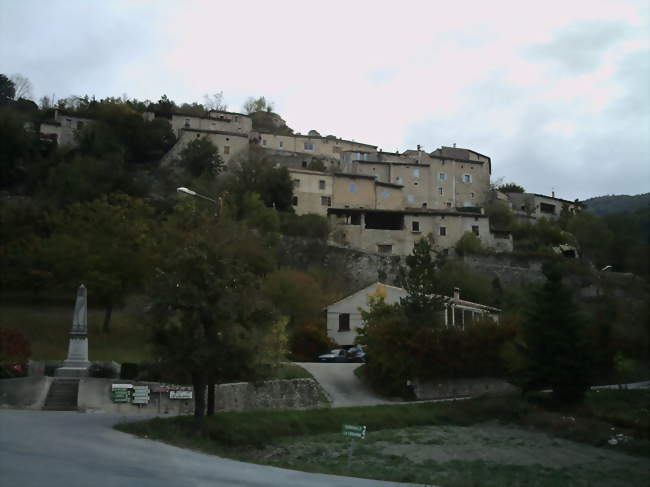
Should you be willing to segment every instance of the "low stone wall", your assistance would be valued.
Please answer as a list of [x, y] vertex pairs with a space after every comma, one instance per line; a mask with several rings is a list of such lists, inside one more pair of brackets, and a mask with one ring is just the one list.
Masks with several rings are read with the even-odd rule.
[[491, 378], [472, 378], [470, 379], [444, 380], [433, 382], [426, 382], [414, 381], [413, 388], [415, 396], [420, 400], [426, 400], [473, 396], [490, 393], [494, 394], [499, 393], [503, 393], [516, 392], [518, 389], [514, 386], [501, 379]]
[[[267, 381], [257, 385], [250, 383], [223, 384], [215, 386], [215, 411], [232, 411], [254, 409], [305, 409], [329, 406], [318, 384], [313, 379], [295, 379]], [[138, 413], [159, 414], [191, 414], [194, 409], [194, 400], [170, 399], [168, 393], [151, 392], [149, 404], [144, 405], [136, 405], [128, 403], [113, 403], [111, 399], [111, 384], [131, 384], [135, 386], [148, 386], [155, 389], [160, 383], [121, 380], [115, 379], [82, 378], [79, 387], [78, 406], [80, 411], [128, 414]]]
[[53, 378], [44, 376], [21, 377], [20, 378], [4, 379], [0, 380], [0, 407], [24, 409], [41, 409], [45, 402], [46, 396]]

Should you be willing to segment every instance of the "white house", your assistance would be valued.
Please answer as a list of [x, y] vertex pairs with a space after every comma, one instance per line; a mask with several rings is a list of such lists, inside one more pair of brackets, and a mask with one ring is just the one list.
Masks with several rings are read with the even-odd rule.
[[[407, 296], [407, 292], [402, 288], [376, 282], [334, 303], [327, 307], [327, 335], [340, 346], [352, 345], [358, 333], [357, 329], [363, 325], [361, 310], [367, 311], [368, 301], [371, 296], [382, 296], [386, 304], [395, 304], [402, 298]], [[453, 297], [441, 296], [445, 307], [444, 320], [446, 326], [459, 326], [463, 328], [481, 317], [488, 317], [498, 322], [500, 309], [460, 299], [460, 290], [455, 288]]]

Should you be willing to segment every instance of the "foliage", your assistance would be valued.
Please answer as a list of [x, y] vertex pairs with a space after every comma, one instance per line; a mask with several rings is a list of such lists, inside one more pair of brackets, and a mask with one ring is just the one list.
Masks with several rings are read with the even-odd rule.
[[20, 329], [0, 328], [0, 378], [15, 377], [19, 377], [27, 375], [28, 369], [28, 360], [31, 355], [31, 345], [29, 339]]
[[474, 271], [460, 260], [450, 259], [441, 264], [436, 275], [434, 287], [436, 293], [445, 296], [452, 296], [456, 287], [460, 289], [462, 299], [483, 304], [496, 306], [500, 295], [499, 287], [494, 285], [486, 275]]
[[16, 90], [14, 82], [8, 77], [4, 74], [0, 74], [0, 105], [8, 105], [14, 98]]
[[456, 253], [461, 256], [465, 255], [474, 254], [479, 254], [484, 252], [485, 250], [481, 241], [479, 237], [472, 232], [465, 232], [461, 238], [457, 241], [455, 248]]
[[88, 369], [88, 376], [96, 378], [115, 378], [117, 375], [115, 369], [109, 364], [94, 362]]
[[290, 338], [289, 347], [292, 356], [294, 360], [305, 361], [314, 361], [320, 355], [336, 348], [336, 343], [328, 336], [325, 327], [327, 326], [320, 320], [311, 319], [306, 321], [304, 325], [294, 330]]
[[261, 279], [274, 266], [267, 249], [261, 246], [253, 233], [243, 225], [224, 218], [217, 220], [206, 212], [201, 212], [186, 199], [186, 205], [179, 206], [160, 229], [159, 235], [164, 257], [159, 262], [148, 290], [151, 303], [148, 324], [153, 345], [160, 358], [171, 367], [185, 371], [192, 379], [195, 397], [195, 417], [200, 421], [204, 414], [204, 392], [206, 384], [221, 381], [233, 377], [246, 377], [254, 374], [255, 358], [261, 351], [262, 338], [277, 320], [277, 315], [261, 291]]
[[251, 114], [260, 111], [272, 112], [274, 107], [274, 103], [269, 100], [268, 102], [265, 97], [262, 96], [257, 98], [249, 97], [245, 102], [242, 108], [246, 114]]
[[596, 214], [602, 216], [609, 214], [633, 213], [638, 210], [650, 207], [650, 192], [633, 196], [627, 195], [610, 195], [591, 198], [583, 201], [582, 204], [586, 207], [588, 211]]
[[515, 218], [507, 203], [497, 200], [487, 203], [485, 206], [485, 213], [489, 218], [490, 226], [500, 230], [501, 229], [511, 229]]
[[291, 332], [306, 324], [307, 320], [317, 318], [325, 304], [319, 284], [313, 277], [306, 273], [295, 269], [283, 268], [274, 271], [267, 275], [263, 285], [264, 291], [280, 313], [288, 318], [287, 328]]
[[25, 125], [29, 120], [27, 116], [11, 106], [4, 106], [0, 101], [0, 188], [8, 188], [21, 182], [25, 179], [31, 161], [40, 157], [38, 139], [33, 133], [26, 129]]
[[218, 153], [218, 150], [207, 137], [203, 137], [191, 140], [180, 152], [177, 164], [196, 178], [203, 176], [214, 178], [222, 171], [223, 166], [223, 162]]
[[323, 160], [319, 159], [312, 158], [307, 167], [308, 170], [323, 172], [327, 169]]
[[329, 234], [329, 225], [327, 219], [321, 215], [313, 214], [309, 214], [297, 215], [293, 213], [284, 212], [279, 214], [280, 222], [280, 230], [282, 234], [289, 236], [311, 238], [322, 240], [326, 240]]
[[114, 194], [101, 197], [89, 203], [75, 203], [65, 210], [53, 214], [50, 220], [52, 233], [42, 251], [45, 255], [44, 261], [50, 263], [56, 286], [60, 288], [75, 288], [81, 281], [85, 284], [91, 296], [106, 307], [104, 330], [109, 331], [113, 305], [121, 303], [126, 295], [140, 286], [150, 269], [154, 252], [151, 234], [153, 224], [151, 207], [143, 201], [123, 195]]
[[289, 352], [288, 345], [287, 318], [279, 318], [270, 327], [268, 331], [261, 338], [261, 342], [259, 346], [259, 352], [254, 359], [259, 368], [266, 366], [276, 370], [282, 362], [286, 361]]
[[513, 183], [508, 183], [500, 185], [499, 185], [496, 189], [501, 192], [506, 193], [525, 193], [525, 189], [521, 186], [517, 184]]
[[591, 384], [593, 363], [592, 350], [583, 328], [583, 323], [570, 291], [562, 282], [562, 276], [556, 267], [547, 265], [544, 270], [547, 279], [543, 286], [535, 292], [535, 299], [531, 304], [524, 322], [523, 338], [525, 343], [522, 352], [525, 362], [521, 375], [514, 378], [526, 390], [538, 390], [548, 387], [552, 388], [554, 395], [559, 399], [566, 402], [580, 402]]
[[293, 183], [286, 167], [274, 167], [268, 159], [264, 151], [259, 148], [251, 147], [248, 152], [235, 160], [231, 160], [226, 183], [226, 188], [233, 199], [237, 208], [242, 208], [242, 202], [247, 193], [258, 193], [267, 207], [272, 207], [281, 212], [293, 212], [292, 202], [293, 194]]

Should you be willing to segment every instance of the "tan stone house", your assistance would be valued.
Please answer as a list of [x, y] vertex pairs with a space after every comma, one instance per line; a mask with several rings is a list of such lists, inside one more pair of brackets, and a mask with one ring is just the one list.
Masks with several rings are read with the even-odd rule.
[[55, 108], [53, 119], [42, 122], [40, 126], [40, 132], [42, 138], [56, 142], [58, 145], [77, 146], [76, 134], [86, 126], [93, 123], [93, 119], [86, 118], [68, 114]]

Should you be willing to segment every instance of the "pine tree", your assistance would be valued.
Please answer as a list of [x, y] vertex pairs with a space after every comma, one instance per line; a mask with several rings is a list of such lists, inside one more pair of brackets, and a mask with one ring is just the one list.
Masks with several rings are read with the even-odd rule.
[[535, 292], [534, 299], [529, 307], [524, 325], [524, 333], [526, 344], [525, 358], [527, 363], [522, 381], [525, 390], [537, 390], [550, 387], [557, 398], [565, 402], [580, 402], [591, 383], [591, 351], [584, 332], [582, 320], [569, 289], [562, 284], [562, 275], [557, 268], [548, 265], [544, 270], [547, 280], [543, 286]]

